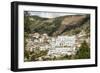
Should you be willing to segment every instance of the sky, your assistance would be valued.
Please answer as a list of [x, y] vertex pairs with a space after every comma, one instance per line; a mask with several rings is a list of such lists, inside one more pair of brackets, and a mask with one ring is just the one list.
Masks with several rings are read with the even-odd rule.
[[61, 16], [70, 15], [77, 15], [73, 13], [58, 12], [46, 12], [40, 11], [42, 12], [38, 11], [29, 11], [30, 15], [33, 15], [31, 16], [35, 15], [46, 18], [53, 18]]

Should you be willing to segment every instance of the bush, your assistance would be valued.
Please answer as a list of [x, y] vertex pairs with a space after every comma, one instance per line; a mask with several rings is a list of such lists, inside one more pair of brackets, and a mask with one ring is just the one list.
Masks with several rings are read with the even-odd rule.
[[79, 47], [79, 51], [77, 52], [76, 57], [78, 59], [86, 59], [90, 58], [90, 49], [86, 41], [82, 41], [84, 42], [80, 44], [82, 45]]

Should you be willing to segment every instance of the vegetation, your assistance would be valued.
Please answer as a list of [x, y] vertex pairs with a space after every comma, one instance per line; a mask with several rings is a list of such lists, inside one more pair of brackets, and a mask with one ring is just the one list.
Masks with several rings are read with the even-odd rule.
[[[25, 32], [30, 33], [37, 32], [41, 34], [43, 33], [47, 33], [49, 36], [53, 36], [54, 33], [55, 36], [63, 34], [72, 35], [79, 34], [77, 33], [81, 32], [82, 29], [86, 31], [88, 34], [90, 30], [89, 23], [90, 25], [90, 23], [88, 15], [87, 16], [85, 19], [80, 20], [76, 22], [71, 22], [71, 19], [70, 22], [67, 22], [66, 20], [66, 24], [62, 24], [63, 20], [72, 16], [64, 16], [53, 18], [44, 18], [34, 15], [36, 16], [30, 16], [30, 14], [28, 13], [24, 13], [26, 14], [24, 18], [25, 18], [24, 21], [25, 19], [24, 23], [25, 27], [24, 25]], [[84, 15], [79, 15], [79, 17], [82, 17], [86, 15]], [[74, 24], [72, 25], [69, 24]], [[31, 19], [33, 20], [30, 20]], [[67, 24], [69, 25], [66, 25]]]
[[[82, 31], [84, 31], [86, 34], [85, 38], [86, 36], [86, 38], [90, 37], [90, 19], [89, 17], [91, 16], [87, 15], [88, 16], [84, 15], [79, 15], [79, 17], [85, 16], [87, 17], [76, 22], [67, 22], [66, 20], [66, 24], [62, 24], [62, 23], [64, 20], [65, 19], [69, 17], [73, 17], [71, 16], [64, 16], [53, 18], [44, 18], [37, 16], [33, 15], [35, 16], [30, 16], [30, 14], [26, 11], [25, 10], [24, 17], [24, 56], [27, 62], [28, 61], [34, 61], [38, 60], [39, 57], [41, 57], [41, 58], [46, 55], [47, 55], [48, 50], [44, 51], [39, 50], [39, 48], [37, 48], [37, 50], [30, 52], [25, 49], [27, 49], [26, 46], [27, 44], [26, 39], [30, 37], [28, 35], [31, 33], [37, 32], [41, 34], [46, 33], [50, 36], [65, 35], [74, 35], [78, 34]], [[72, 56], [67, 56], [69, 55], [59, 57], [59, 58], [54, 57], [53, 59], [49, 59], [49, 57], [48, 60], [56, 60], [54, 59], [58, 60], [73, 59], [85, 59], [90, 58], [90, 47], [89, 47], [87, 42], [85, 41], [84, 40], [81, 44], [81, 47], [80, 45], [79, 50], [76, 55], [72, 58]], [[43, 58], [43, 60], [46, 60], [47, 58]], [[73, 15], [76, 16], [78, 15]], [[72, 20], [74, 20], [73, 18]], [[31, 19], [33, 20], [30, 20]], [[72, 24], [74, 25], [71, 25]]]
[[79, 49], [79, 50], [76, 55], [76, 59], [85, 59], [90, 58], [90, 49], [87, 43], [85, 42], [87, 41], [83, 41], [83, 43], [81, 43], [81, 45]]
[[34, 50], [31, 52], [26, 51], [25, 54], [25, 56], [28, 60], [25, 61], [37, 61], [40, 56], [41, 58], [46, 55], [47, 55], [48, 51], [49, 50], [42, 51], [38, 49], [36, 50], [34, 52]]

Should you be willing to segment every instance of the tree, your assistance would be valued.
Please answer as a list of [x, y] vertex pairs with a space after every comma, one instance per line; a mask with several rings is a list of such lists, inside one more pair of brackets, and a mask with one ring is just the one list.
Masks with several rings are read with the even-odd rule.
[[31, 23], [29, 19], [30, 15], [30, 13], [26, 11], [24, 13], [24, 31], [28, 33], [31, 31], [30, 28]]
[[82, 45], [79, 47], [79, 51], [77, 52], [76, 57], [78, 59], [85, 59], [90, 58], [90, 49], [86, 41], [82, 41], [84, 42], [80, 44]]
[[46, 56], [48, 52], [48, 50], [42, 51], [38, 48], [38, 49], [34, 51], [29, 55], [31, 55], [30, 60], [32, 61], [36, 61], [39, 57]]
[[82, 31], [81, 30], [80, 28], [76, 28], [78, 29], [74, 29], [73, 32], [74, 35], [78, 34]]

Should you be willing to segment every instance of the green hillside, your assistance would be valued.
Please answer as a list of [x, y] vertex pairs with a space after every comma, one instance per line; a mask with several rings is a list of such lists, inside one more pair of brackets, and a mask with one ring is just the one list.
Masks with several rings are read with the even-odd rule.
[[25, 31], [25, 32], [34, 33], [32, 32], [37, 32], [41, 34], [44, 33], [46, 33], [50, 36], [65, 35], [65, 34], [70, 35], [78, 34], [78, 33], [82, 31], [80, 30], [83, 30], [88, 33], [90, 28], [90, 20], [89, 22], [90, 16], [88, 15], [71, 15], [69, 16], [62, 16], [54, 18], [44, 18], [37, 16], [25, 16], [25, 22], [24, 23], [25, 27], [24, 25]]

